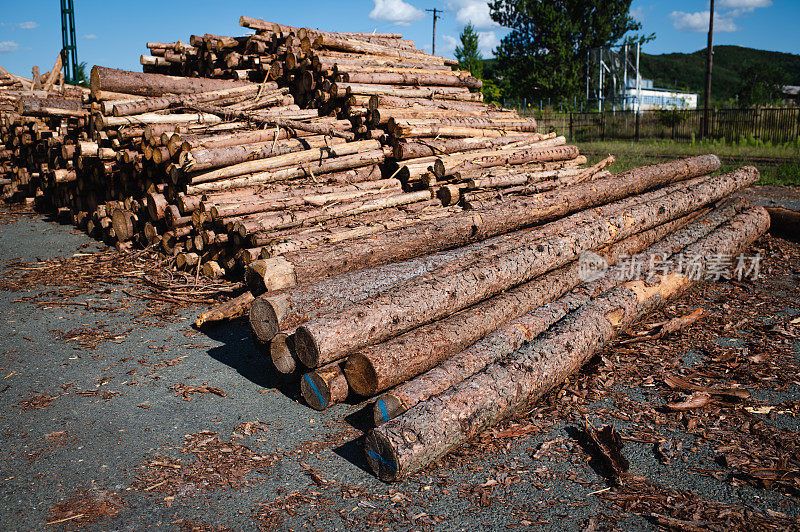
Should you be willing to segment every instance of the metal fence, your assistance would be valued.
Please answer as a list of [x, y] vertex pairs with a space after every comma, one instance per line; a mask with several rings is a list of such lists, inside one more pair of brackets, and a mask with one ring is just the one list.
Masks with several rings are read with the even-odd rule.
[[[637, 113], [630, 111], [604, 112], [550, 112], [537, 110], [528, 114], [537, 118], [539, 132], [555, 131], [568, 136], [573, 141], [663, 139], [686, 141], [702, 137], [704, 111], [699, 110], [650, 110]], [[750, 137], [777, 144], [795, 140], [800, 136], [800, 107], [784, 108], [718, 109], [710, 110], [709, 125], [709, 137], [731, 141]]]

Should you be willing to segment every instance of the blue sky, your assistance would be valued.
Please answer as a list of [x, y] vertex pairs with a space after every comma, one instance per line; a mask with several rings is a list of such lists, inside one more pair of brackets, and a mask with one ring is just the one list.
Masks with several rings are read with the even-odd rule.
[[[445, 10], [437, 26], [437, 54], [451, 56], [461, 30], [468, 21], [478, 28], [485, 57], [491, 57], [491, 51], [507, 31], [490, 21], [487, 3], [482, 0], [364, 0], [337, 2], [328, 0], [262, 1], [231, 0], [225, 1], [193, 0], [114, 2], [75, 0], [79, 60], [89, 63], [139, 70], [138, 55], [146, 52], [145, 41], [187, 41], [191, 33], [242, 35], [245, 31], [238, 26], [238, 16], [246, 15], [291, 25], [312, 27], [333, 31], [362, 31], [399, 32], [416, 41], [418, 46], [431, 50], [431, 15], [423, 10], [436, 7]], [[0, 1], [0, 65], [17, 74], [30, 76], [31, 65], [38, 64], [43, 72], [51, 68], [61, 44], [59, 3], [52, 0]], [[796, 27], [800, 17], [800, 0], [716, 0], [715, 44], [737, 44], [761, 49], [800, 53], [800, 33]], [[689, 52], [705, 47], [708, 3], [704, 1], [678, 0], [634, 0], [631, 13], [644, 24], [643, 32], [655, 32], [658, 37], [643, 50], [650, 53]]]

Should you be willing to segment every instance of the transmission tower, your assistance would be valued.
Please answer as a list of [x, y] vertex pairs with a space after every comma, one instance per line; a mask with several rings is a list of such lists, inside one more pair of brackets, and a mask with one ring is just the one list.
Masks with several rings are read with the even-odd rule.
[[641, 102], [641, 77], [639, 69], [640, 49], [640, 43], [591, 49], [587, 54], [586, 77], [586, 99], [597, 103], [599, 111], [603, 111], [605, 105], [610, 111], [623, 110], [638, 110]]
[[73, 0], [61, 0], [61, 17], [62, 39], [62, 58], [65, 82], [71, 84], [77, 85], [77, 67], [78, 69]]

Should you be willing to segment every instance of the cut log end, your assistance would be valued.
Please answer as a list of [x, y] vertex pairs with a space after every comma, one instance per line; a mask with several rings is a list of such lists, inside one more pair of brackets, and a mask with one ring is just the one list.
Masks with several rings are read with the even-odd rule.
[[298, 361], [294, 349], [294, 336], [286, 333], [277, 333], [269, 342], [269, 350], [271, 359], [276, 369], [283, 374], [290, 374], [296, 372], [298, 365]]
[[250, 310], [249, 322], [254, 335], [261, 341], [265, 343], [271, 341], [279, 332], [279, 319], [275, 308], [272, 302], [268, 299], [264, 297], [259, 297], [252, 302]]
[[365, 450], [366, 458], [372, 470], [380, 480], [388, 482], [398, 480], [401, 473], [398, 466], [399, 462], [393, 446], [384, 435], [372, 429], [367, 435], [365, 443]]
[[308, 368], [315, 368], [319, 366], [320, 355], [318, 346], [313, 335], [304, 326], [299, 326], [295, 334], [295, 348], [298, 359]]
[[356, 354], [349, 357], [344, 367], [344, 371], [348, 382], [351, 387], [357, 394], [365, 396], [373, 396], [377, 391], [378, 381], [377, 374], [369, 358], [360, 354]]
[[374, 422], [375, 426], [379, 426], [384, 423], [400, 415], [406, 410], [403, 406], [398, 398], [390, 394], [385, 394], [376, 400], [373, 407], [374, 417]]
[[308, 405], [317, 410], [323, 410], [334, 404], [341, 402], [347, 397], [349, 390], [347, 382], [339, 364], [333, 364], [309, 373], [306, 373], [301, 380], [301, 392]]
[[248, 267], [245, 273], [245, 281], [250, 290], [253, 294], [258, 295], [297, 285], [297, 279], [295, 274], [294, 267], [291, 263], [282, 257], [275, 257], [268, 259], [264, 259], [252, 262]]

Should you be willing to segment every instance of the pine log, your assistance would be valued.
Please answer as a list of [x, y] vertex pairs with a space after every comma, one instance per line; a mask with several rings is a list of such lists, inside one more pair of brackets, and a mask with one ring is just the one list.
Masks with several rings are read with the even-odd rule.
[[318, 148], [323, 148], [346, 142], [342, 139], [330, 138], [316, 135], [299, 139], [273, 140], [266, 142], [208, 149], [196, 149], [186, 152], [182, 152], [179, 161], [184, 170], [195, 172], [234, 165], [249, 161], [268, 158], [289, 153]]
[[[402, 479], [419, 470], [503, 418], [511, 416], [534, 403], [543, 395], [585, 364], [594, 354], [637, 320], [683, 292], [693, 284], [693, 279], [678, 271], [674, 262], [669, 273], [657, 276], [648, 286], [642, 281], [628, 282], [602, 295], [573, 313], [516, 353], [515, 357], [490, 365], [485, 370], [444, 393], [417, 405], [400, 416], [372, 430], [367, 436], [366, 449], [367, 460], [379, 478], [388, 481]], [[769, 217], [763, 209], [757, 208], [745, 212], [688, 249], [687, 254], [700, 257], [699, 265], [702, 270], [708, 257], [722, 255], [732, 256], [744, 250], [769, 227]]]
[[405, 261], [392, 263], [372, 268], [358, 270], [327, 278], [316, 283], [310, 283], [276, 292], [262, 294], [253, 301], [250, 312], [250, 326], [256, 337], [264, 343], [269, 342], [278, 332], [293, 329], [302, 323], [325, 312], [343, 310], [348, 304], [365, 299], [375, 293], [380, 292], [418, 275], [428, 272], [447, 263], [502, 241], [506, 237], [496, 237], [486, 241]]
[[191, 185], [206, 183], [253, 173], [261, 172], [323, 160], [331, 157], [349, 155], [380, 149], [380, 142], [373, 140], [365, 140], [335, 145], [331, 149], [321, 148], [309, 149], [297, 152], [292, 152], [267, 158], [249, 159], [243, 162], [191, 176], [189, 181]]
[[115, 69], [96, 65], [91, 69], [90, 84], [92, 97], [96, 99], [100, 91], [109, 91], [144, 96], [162, 96], [166, 94], [192, 94], [248, 85], [248, 82], [201, 78], [177, 77], [158, 74], [139, 73], [135, 72]]
[[395, 160], [405, 160], [431, 156], [437, 156], [450, 153], [490, 148], [525, 140], [535, 140], [545, 138], [541, 135], [535, 133], [536, 137], [526, 136], [517, 136], [488, 138], [484, 137], [448, 139], [418, 139], [414, 141], [398, 142], [394, 145], [393, 153]]
[[212, 105], [208, 104], [194, 104], [192, 107], [204, 113], [214, 114], [226, 120], [236, 119], [241, 120], [251, 121], [261, 126], [274, 126], [285, 128], [291, 130], [304, 131], [317, 134], [323, 134], [336, 137], [340, 137], [348, 140], [352, 140], [356, 137], [352, 132], [340, 130], [334, 126], [323, 123], [315, 123], [303, 122], [296, 120], [288, 120], [277, 117], [261, 116], [248, 111], [238, 111]]
[[[347, 358], [344, 370], [351, 388], [360, 395], [370, 396], [406, 381], [440, 364], [453, 355], [465, 349], [505, 323], [526, 314], [536, 308], [562, 296], [582, 283], [586, 276], [585, 265], [580, 260], [567, 264], [508, 291], [487, 299], [453, 315], [415, 329], [384, 342], [362, 349]], [[635, 254], [689, 222], [695, 216], [691, 214], [674, 221], [665, 223], [614, 244], [599, 254], [609, 265], [616, 263], [620, 256]]]
[[[617, 276], [606, 271], [603, 276], [582, 285], [578, 291], [570, 293], [519, 318], [508, 322], [467, 348], [425, 373], [400, 385], [381, 396], [376, 402], [374, 409], [374, 418], [376, 426], [396, 417], [417, 404], [454, 386], [521, 347], [525, 342], [529, 342], [567, 314], [621, 282]], [[647, 257], [660, 257], [666, 260], [683, 248], [704, 237], [737, 214], [742, 208], [741, 202], [729, 202], [721, 207], [703, 215], [683, 228], [665, 236], [661, 241], [650, 246], [643, 255]], [[674, 221], [616, 244], [600, 255], [611, 265], [622, 257], [638, 253], [637, 239], [647, 239], [646, 233], [653, 233], [666, 226], [668, 234]]]
[[344, 374], [339, 364], [335, 363], [304, 374], [301, 380], [301, 394], [308, 405], [317, 410], [324, 410], [333, 404], [341, 402], [345, 400], [349, 391], [348, 384]]
[[356, 154], [310, 162], [296, 167], [283, 168], [268, 172], [261, 172], [224, 180], [187, 186], [186, 193], [191, 195], [240, 188], [293, 179], [305, 178], [316, 179], [324, 174], [379, 164], [385, 160], [385, 153], [383, 149], [379, 149]]
[[211, 323], [226, 320], [231, 320], [245, 315], [248, 311], [250, 304], [255, 297], [248, 291], [236, 297], [220, 304], [199, 315], [196, 321], [196, 326], [200, 327], [207, 323]]
[[480, 93], [472, 93], [467, 91], [453, 90], [447, 90], [454, 88], [444, 87], [420, 87], [414, 88], [401, 86], [362, 84], [356, 84], [341, 82], [331, 85], [330, 93], [333, 98], [343, 98], [352, 94], [357, 94], [369, 96], [376, 95], [383, 95], [410, 98], [429, 98], [447, 100], [472, 101], [481, 101], [482, 97]]
[[293, 331], [288, 331], [278, 333], [263, 345], [268, 345], [270, 357], [276, 369], [283, 374], [291, 374], [296, 372], [299, 366], [299, 362], [294, 351], [293, 342]]
[[[518, 243], [518, 247], [500, 255], [491, 254], [454, 273], [446, 266], [442, 272], [434, 271], [411, 280], [390, 294], [381, 294], [338, 313], [319, 317], [304, 324], [297, 329], [295, 343], [298, 357], [307, 367], [314, 368], [334, 361], [353, 353], [356, 349], [386, 340], [414, 328], [444, 317], [574, 260], [581, 252], [602, 247], [646, 229], [684, 215], [758, 180], [758, 171], [752, 167], [746, 167], [714, 178], [701, 178], [679, 186], [666, 198], [632, 207], [606, 219], [582, 226], [570, 233]], [[649, 201], [646, 193], [639, 200]]]
[[503, 130], [519, 132], [535, 132], [537, 127], [536, 119], [530, 118], [497, 118], [481, 117], [462, 116], [458, 117], [418, 118], [390, 118], [387, 127], [390, 132], [397, 131], [396, 136], [405, 136], [400, 133], [407, 129], [433, 127], [450, 127], [473, 128], [495, 130]]
[[356, 215], [363, 213], [370, 212], [430, 199], [431, 195], [428, 190], [414, 192], [395, 194], [385, 197], [335, 206], [333, 207], [294, 212], [290, 211], [261, 217], [254, 220], [241, 222], [237, 225], [237, 230], [243, 238], [253, 232], [284, 229], [322, 222], [330, 219]]
[[[243, 86], [198, 93], [190, 95], [174, 95], [149, 98], [123, 103], [114, 103], [112, 112], [113, 116], [125, 116], [146, 113], [166, 109], [175, 104], [189, 105], [202, 102], [210, 102], [233, 96], [244, 96], [252, 98], [261, 90], [270, 90], [266, 87], [262, 89], [259, 84], [242, 85]], [[282, 91], [276, 91], [269, 94], [275, 97], [276, 103], [282, 100]], [[270, 87], [277, 90], [277, 84], [272, 83]]]
[[556, 191], [508, 201], [483, 212], [464, 212], [445, 218], [402, 227], [366, 237], [304, 251], [286, 253], [277, 266], [283, 274], [272, 280], [269, 266], [264, 267], [267, 277], [262, 281], [273, 290], [293, 286], [279, 283], [292, 280], [301, 284], [332, 275], [412, 258], [424, 254], [464, 245], [559, 217], [591, 207], [604, 204], [660, 186], [713, 172], [719, 168], [720, 162], [716, 156], [703, 155], [640, 168], [618, 174], [612, 178], [582, 184], [565, 191]]
[[441, 86], [466, 87], [472, 89], [480, 89], [483, 84], [480, 80], [471, 76], [457, 75], [447, 72], [426, 73], [416, 72], [366, 72], [361, 71], [344, 73], [344, 81], [352, 83], [395, 85]]
[[162, 124], [168, 125], [183, 124], [189, 124], [193, 123], [209, 125], [221, 122], [220, 118], [214, 114], [202, 113], [164, 114], [147, 113], [139, 115], [112, 117], [101, 115], [95, 115], [95, 125], [98, 130], [102, 130], [108, 128], [135, 125]]

